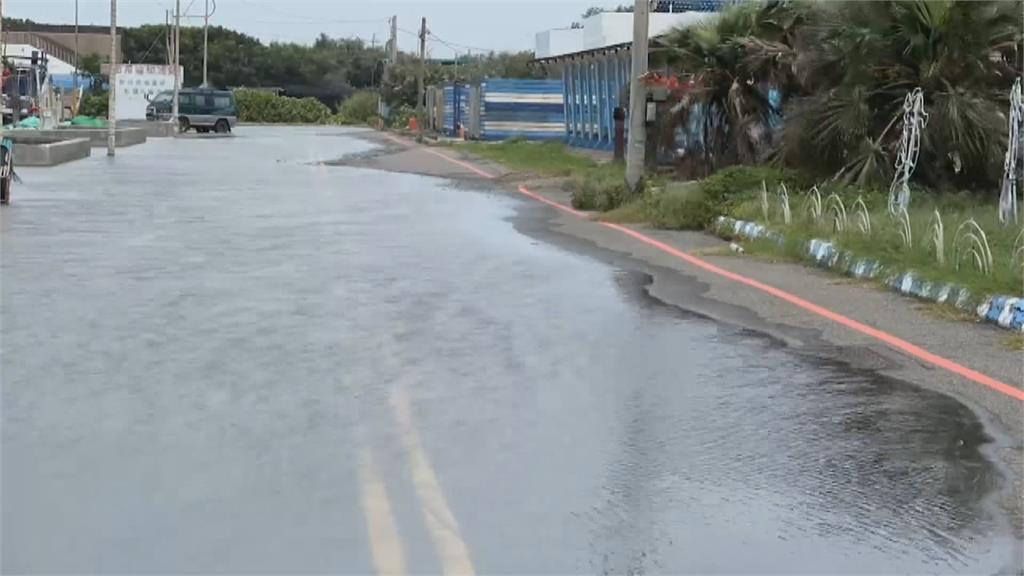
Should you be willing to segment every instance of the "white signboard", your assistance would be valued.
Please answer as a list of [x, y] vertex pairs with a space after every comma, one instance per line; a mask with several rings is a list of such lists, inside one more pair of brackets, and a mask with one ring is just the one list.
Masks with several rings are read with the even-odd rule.
[[[173, 90], [174, 84], [173, 67], [162, 65], [130, 64], [118, 65], [116, 76], [116, 87], [117, 91], [116, 110], [118, 119], [145, 119], [145, 111], [150, 99], [160, 92]], [[183, 79], [183, 68], [179, 68], [179, 76]]]

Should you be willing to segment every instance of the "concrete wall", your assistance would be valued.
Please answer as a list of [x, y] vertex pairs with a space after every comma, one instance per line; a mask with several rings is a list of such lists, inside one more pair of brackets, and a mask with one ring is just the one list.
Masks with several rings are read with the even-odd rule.
[[129, 128], [134, 128], [144, 130], [148, 138], [174, 137], [175, 133], [175, 128], [174, 124], [168, 122], [164, 122], [140, 120], [118, 120], [118, 127]]
[[34, 132], [6, 132], [5, 136], [11, 137], [14, 142], [14, 162], [15, 168], [22, 166], [30, 167], [35, 166], [52, 166], [89, 157], [91, 153], [91, 145], [88, 138], [77, 138], [66, 140], [60, 140], [53, 136], [44, 135]]
[[[54, 130], [39, 131], [41, 134], [61, 138], [86, 138], [90, 140], [92, 147], [106, 147], [108, 132], [106, 128], [79, 127], [67, 127]], [[115, 147], [126, 147], [146, 143], [147, 133], [144, 128], [126, 127], [122, 128], [119, 123], [115, 133]]]

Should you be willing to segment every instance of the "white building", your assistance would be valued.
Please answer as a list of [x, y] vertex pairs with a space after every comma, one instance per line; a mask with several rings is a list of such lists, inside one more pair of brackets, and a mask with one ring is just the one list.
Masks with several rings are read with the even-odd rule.
[[[3, 47], [3, 53], [8, 57], [14, 57], [20, 60], [24, 57], [26, 63], [31, 57], [34, 51], [42, 56], [42, 51], [32, 45], [24, 44], [5, 44]], [[74, 65], [58, 59], [51, 55], [47, 54], [47, 72], [53, 75], [74, 74]]]
[[537, 33], [535, 39], [535, 58], [544, 58], [583, 51], [584, 39], [584, 28], [560, 28]]
[[[136, 64], [123, 64], [118, 66], [115, 77], [117, 86], [116, 112], [119, 119], [145, 119], [145, 111], [150, 100], [160, 92], [173, 90], [174, 84], [173, 67], [164, 65]], [[179, 77], [183, 79], [183, 68], [179, 67]]]
[[[581, 20], [582, 28], [567, 28], [555, 29], [537, 33], [535, 39], [535, 58], [540, 59], [588, 51], [632, 42], [633, 24], [633, 13], [603, 12]], [[718, 16], [713, 12], [694, 12], [673, 13], [665, 12], [657, 12], [649, 14], [649, 37], [653, 38], [664, 34], [675, 28], [696, 24]]]

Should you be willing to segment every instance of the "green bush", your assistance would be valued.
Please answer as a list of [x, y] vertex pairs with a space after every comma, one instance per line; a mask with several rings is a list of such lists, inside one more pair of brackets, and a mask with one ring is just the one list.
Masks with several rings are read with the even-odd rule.
[[247, 122], [311, 124], [327, 123], [332, 116], [330, 108], [314, 98], [304, 98], [300, 99], [278, 96], [269, 92], [254, 90], [241, 89], [235, 91], [236, 102], [240, 121]]
[[703, 229], [718, 215], [718, 208], [712, 203], [708, 201], [708, 196], [701, 182], [688, 182], [678, 183], [674, 182], [667, 185], [663, 191], [649, 193], [646, 200], [647, 212], [650, 216], [651, 223], [658, 228], [678, 230]]
[[95, 92], [97, 93], [87, 94], [82, 100], [79, 107], [79, 116], [89, 116], [101, 118], [107, 118], [109, 109], [109, 96], [108, 92]]
[[343, 101], [339, 108], [339, 115], [350, 123], [359, 124], [367, 123], [377, 116], [378, 108], [377, 106], [379, 97], [377, 93], [373, 91], [359, 91]]
[[763, 181], [770, 191], [774, 192], [781, 182], [785, 182], [790, 190], [801, 188], [804, 183], [793, 173], [788, 173], [777, 168], [766, 166], [733, 166], [719, 171], [700, 181], [705, 196], [709, 202], [719, 203], [726, 207], [731, 204], [742, 201], [746, 197], [759, 191]]
[[391, 128], [404, 128], [408, 126], [409, 121], [415, 114], [415, 108], [405, 105], [392, 107], [388, 121], [388, 126]]
[[671, 185], [662, 195], [652, 197], [653, 204], [649, 208], [655, 226], [674, 229], [699, 229], [707, 227], [717, 216], [733, 213], [739, 207], [749, 203], [759, 193], [763, 181], [771, 194], [775, 194], [780, 183], [784, 182], [792, 195], [798, 190], [811, 185], [806, 178], [797, 173], [768, 166], [733, 166], [719, 171], [700, 181]]
[[612, 210], [624, 204], [632, 195], [625, 183], [624, 167], [615, 163], [602, 165], [575, 176], [566, 181], [564, 187], [572, 193], [571, 202], [574, 208], [584, 210], [597, 210], [602, 212]]

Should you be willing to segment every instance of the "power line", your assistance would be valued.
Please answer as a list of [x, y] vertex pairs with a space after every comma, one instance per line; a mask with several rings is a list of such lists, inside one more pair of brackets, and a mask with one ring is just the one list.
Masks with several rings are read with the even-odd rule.
[[458, 51], [457, 48], [463, 48], [461, 49], [471, 50], [483, 53], [489, 53], [495, 50], [453, 42], [446, 41], [431, 31], [429, 35], [435, 39], [440, 43], [454, 50]]

